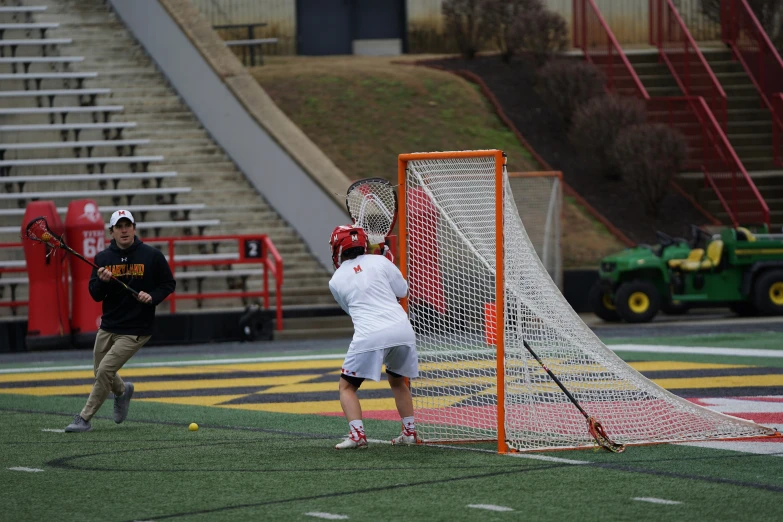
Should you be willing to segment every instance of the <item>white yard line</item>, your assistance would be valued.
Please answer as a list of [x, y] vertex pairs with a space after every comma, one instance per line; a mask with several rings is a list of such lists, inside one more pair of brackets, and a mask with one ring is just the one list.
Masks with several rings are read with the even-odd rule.
[[613, 351], [620, 352], [657, 353], [688, 354], [733, 356], [754, 357], [783, 358], [783, 350], [748, 349], [740, 348], [693, 347], [654, 345], [616, 344], [611, 344], [606, 346]]
[[696, 442], [682, 443], [681, 445], [738, 452], [783, 457], [783, 443], [775, 442], [761, 442], [729, 441], [705, 441], [701, 442]]
[[559, 463], [578, 465], [588, 464], [591, 462], [564, 458], [554, 457], [542, 455], [521, 453], [512, 453], [508, 455], [517, 458], [522, 458], [552, 462]]
[[20, 467], [12, 467], [7, 469], [14, 471], [33, 472], [42, 472], [45, 470], [36, 468]]
[[63, 429], [43, 429], [40, 431], [44, 432], [63, 433], [66, 431]]
[[675, 505], [682, 504], [682, 502], [663, 499], [650, 497], [633, 497], [632, 500], [651, 503], [669, 505]]
[[349, 517], [345, 515], [327, 513], [323, 512], [308, 512], [303, 515], [308, 516], [325, 519], [334, 520], [348, 519]]
[[486, 504], [470, 504], [466, 506], [470, 508], [489, 510], [489, 511], [504, 512], [514, 511], [512, 508], [501, 506]]

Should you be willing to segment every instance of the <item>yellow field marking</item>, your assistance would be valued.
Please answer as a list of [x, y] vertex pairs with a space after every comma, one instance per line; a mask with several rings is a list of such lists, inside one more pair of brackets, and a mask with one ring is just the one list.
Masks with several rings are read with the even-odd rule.
[[[336, 378], [334, 382], [318, 383], [288, 384], [280, 386], [276, 386], [254, 393], [260, 395], [287, 393], [285, 394], [324, 392], [338, 392], [339, 381]], [[390, 389], [388, 382], [384, 381], [377, 382], [369, 380], [365, 380], [361, 386], [360, 390], [367, 390]]]
[[[338, 399], [330, 401], [322, 401], [300, 402], [275, 403], [237, 404], [222, 405], [218, 407], [224, 408], [285, 413], [305, 414], [328, 413], [343, 413]], [[393, 398], [385, 399], [366, 399], [361, 401], [363, 411], [380, 410], [392, 410], [396, 409], [395, 403]]]
[[758, 387], [783, 386], [783, 375], [757, 375], [735, 376], [708, 377], [686, 378], [654, 379], [653, 382], [667, 389], [706, 388]]
[[[325, 360], [323, 361], [306, 361], [219, 365], [188, 366], [176, 367], [136, 368], [131, 367], [121, 369], [120, 375], [130, 377], [143, 377], [168, 376], [215, 373], [273, 371], [323, 369], [338, 372], [343, 360]], [[7, 382], [16, 382], [54, 380], [92, 379], [94, 375], [92, 370], [79, 370], [75, 371], [62, 371], [40, 372], [5, 374], [0, 374], [0, 383]]]
[[314, 369], [339, 370], [343, 362], [343, 359], [331, 359], [327, 360], [303, 361], [294, 361], [276, 362], [217, 365], [212, 367], [233, 371], [274, 371], [297, 370], [310, 370]]
[[[213, 367], [200, 366], [198, 367], [167, 367], [145, 368], [124, 368], [119, 371], [120, 375], [124, 377], [149, 377], [217, 373], [226, 373], [230, 371], [217, 366]], [[93, 370], [81, 370], [77, 371], [51, 372], [10, 374], [0, 375], [0, 382], [48, 381], [82, 379], [91, 379], [95, 376]]]
[[149, 402], [165, 403], [187, 405], [213, 406], [239, 398], [246, 396], [246, 394], [240, 395], [228, 395], [206, 396], [175, 397], [161, 398], [155, 398], [139, 399], [140, 401]]
[[685, 362], [671, 361], [643, 361], [641, 362], [633, 362], [627, 363], [639, 372], [661, 371], [694, 370], [709, 369], [723, 369], [744, 368], [753, 367], [749, 365], [724, 364], [710, 363]]
[[[178, 381], [159, 381], [134, 383], [136, 392], [213, 389], [238, 387], [273, 386], [302, 382], [320, 377], [320, 373], [313, 375], [297, 375], [264, 377]], [[49, 395], [68, 395], [89, 394], [92, 388], [90, 383], [85, 385], [59, 386], [12, 388], [0, 388], [0, 393], [7, 394], [17, 394], [42, 396]]]

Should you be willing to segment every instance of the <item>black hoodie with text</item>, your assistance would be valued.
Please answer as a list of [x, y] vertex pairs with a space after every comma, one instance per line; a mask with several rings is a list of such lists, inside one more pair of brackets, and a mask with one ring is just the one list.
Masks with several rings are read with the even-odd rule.
[[168, 263], [160, 251], [142, 242], [138, 237], [134, 237], [134, 243], [128, 248], [123, 250], [118, 247], [115, 240], [111, 240], [110, 246], [95, 256], [95, 264], [108, 269], [116, 277], [134, 290], [147, 292], [152, 298], [152, 304], [141, 303], [134, 296], [115, 281], [102, 282], [98, 277], [97, 269], [93, 268], [89, 286], [90, 294], [95, 301], [102, 303], [101, 329], [110, 333], [128, 335], [151, 335], [156, 306], [175, 290], [176, 284]]

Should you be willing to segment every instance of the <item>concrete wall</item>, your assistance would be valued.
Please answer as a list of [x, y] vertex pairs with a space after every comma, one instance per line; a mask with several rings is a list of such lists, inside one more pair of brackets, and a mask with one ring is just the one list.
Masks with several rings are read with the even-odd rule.
[[[157, 64], [179, 95], [184, 100], [216, 142], [220, 145], [255, 187], [288, 223], [294, 227], [323, 266], [331, 270], [332, 266], [327, 244], [328, 238], [334, 227], [349, 220], [346, 210], [340, 206], [339, 199], [328, 192], [348, 189], [348, 179], [339, 173], [329, 172], [334, 175], [330, 182], [316, 179], [318, 173], [306, 171], [302, 166], [303, 160], [295, 161], [290, 152], [299, 149], [310, 154], [313, 165], [322, 164], [327, 169], [332, 162], [318, 156], [319, 151], [308, 150], [315, 145], [297, 136], [272, 136], [237, 98], [227, 84], [229, 80], [216, 72], [158, 0], [110, 0], [115, 11]], [[286, 126], [286, 120], [280, 120], [280, 126]], [[298, 129], [289, 129], [291, 135]]]

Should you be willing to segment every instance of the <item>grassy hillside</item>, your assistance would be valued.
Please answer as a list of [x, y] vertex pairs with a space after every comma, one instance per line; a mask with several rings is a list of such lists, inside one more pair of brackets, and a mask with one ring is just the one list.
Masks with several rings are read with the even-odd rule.
[[[396, 160], [398, 154], [407, 152], [498, 148], [508, 153], [510, 171], [529, 171], [542, 169], [499, 119], [476, 86], [449, 73], [408, 65], [393, 64], [389, 58], [347, 57], [270, 57], [265, 66], [253, 69], [252, 74], [278, 105], [338, 167], [353, 179], [375, 176], [396, 180]], [[563, 230], [563, 254], [565, 266], [592, 266], [605, 254], [621, 249], [623, 245], [568, 199], [565, 204]]]

